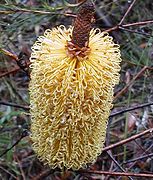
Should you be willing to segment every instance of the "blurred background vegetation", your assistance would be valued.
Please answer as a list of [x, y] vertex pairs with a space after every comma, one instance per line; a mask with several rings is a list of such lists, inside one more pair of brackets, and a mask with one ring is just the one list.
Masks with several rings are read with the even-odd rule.
[[[2, 49], [4, 49], [22, 57], [28, 65], [31, 51], [31, 47], [39, 35], [42, 35], [45, 29], [54, 27], [61, 24], [69, 26], [74, 19], [73, 15], [77, 13], [77, 7], [73, 7], [68, 3], [75, 3], [75, 1], [55, 0], [1, 0], [0, 3], [0, 91], [0, 153], [5, 155], [0, 156], [0, 179], [4, 180], [25, 179], [23, 180], [34, 179], [60, 179], [61, 175], [59, 170], [50, 171], [48, 166], [44, 166], [37, 158], [30, 146], [30, 140], [28, 136], [21, 138], [25, 130], [30, 130], [30, 116], [28, 111], [29, 99], [28, 90], [29, 76], [23, 70], [19, 68], [17, 63], [11, 58], [4, 53]], [[153, 27], [151, 23], [139, 26], [132, 26], [110, 32], [116, 42], [120, 44], [123, 59], [122, 64], [120, 84], [115, 88], [115, 94], [114, 107], [111, 113], [133, 106], [153, 101]], [[149, 134], [121, 146], [112, 149], [110, 152], [122, 167], [128, 171], [139, 173], [153, 173], [153, 161], [150, 155], [153, 151], [153, 137]], [[153, 127], [153, 107], [149, 106], [144, 108], [135, 110], [127, 113], [121, 114], [110, 119], [108, 124], [107, 135], [105, 146], [109, 145]], [[132, 2], [131, 0], [96, 0], [96, 21], [94, 27], [99, 27], [102, 31], [110, 28], [118, 24]], [[126, 24], [148, 20], [153, 20], [153, 0], [137, 0], [122, 24]], [[105, 151], [99, 157], [96, 163], [89, 168], [93, 170], [120, 171], [116, 164], [115, 164]], [[82, 174], [78, 172], [69, 172], [65, 179], [124, 179], [119, 177], [88, 174]], [[13, 103], [26, 108], [2, 105], [5, 102]], [[12, 148], [7, 153], [3, 153], [20, 139], [22, 139]], [[148, 157], [138, 160], [131, 162], [129, 161], [145, 155]], [[121, 91], [125, 88], [124, 92]]]

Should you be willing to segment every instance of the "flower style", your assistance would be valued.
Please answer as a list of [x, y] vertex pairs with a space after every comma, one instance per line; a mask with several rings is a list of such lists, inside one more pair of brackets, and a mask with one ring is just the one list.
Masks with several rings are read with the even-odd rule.
[[113, 42], [113, 39], [106, 32], [102, 32], [98, 29], [92, 29], [90, 32], [88, 48], [76, 49], [71, 42], [73, 27], [66, 28], [62, 25], [56, 28], [46, 30], [44, 36], [40, 36], [32, 48], [31, 63], [32, 73], [31, 71], [30, 94], [30, 100], [31, 116], [32, 120], [31, 127], [33, 146], [34, 151], [38, 154], [39, 159], [53, 168], [57, 167], [61, 168], [65, 167], [68, 169], [78, 169], [86, 166], [87, 163], [93, 163], [101, 152], [105, 138], [107, 122], [112, 107], [113, 93], [114, 86], [119, 82], [120, 61], [121, 62], [119, 46]]

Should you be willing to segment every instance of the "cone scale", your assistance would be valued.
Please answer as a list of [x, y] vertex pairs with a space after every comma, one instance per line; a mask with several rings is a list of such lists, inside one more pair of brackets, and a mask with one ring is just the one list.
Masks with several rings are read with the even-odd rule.
[[91, 24], [93, 19], [92, 8], [90, 12], [91, 5], [90, 2], [88, 8], [86, 4], [82, 5], [80, 13], [85, 6], [84, 11], [88, 11], [90, 15], [88, 17], [88, 23], [86, 20], [81, 20], [88, 28], [88, 33], [86, 30], [84, 34], [86, 42], [81, 38], [76, 38], [76, 35], [83, 32], [76, 33], [78, 30], [76, 20], [74, 26], [67, 28], [62, 25], [56, 28], [46, 30], [43, 36], [40, 36], [33, 46], [32, 49], [32, 54], [30, 59], [32, 72], [31, 73], [31, 79], [29, 87], [30, 95], [31, 129], [31, 138], [33, 142], [32, 146], [39, 159], [52, 168], [58, 167], [62, 169], [63, 167], [75, 169], [85, 168], [88, 163], [94, 163], [101, 152], [105, 138], [107, 123], [111, 107], [112, 109], [113, 93], [114, 86], [119, 82], [120, 61], [121, 62], [119, 46], [113, 42], [113, 39], [108, 34], [97, 29], [91, 29]]

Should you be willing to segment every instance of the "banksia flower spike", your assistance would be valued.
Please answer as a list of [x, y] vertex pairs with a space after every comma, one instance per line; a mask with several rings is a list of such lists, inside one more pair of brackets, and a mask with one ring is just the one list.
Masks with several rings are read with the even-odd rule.
[[112, 107], [113, 93], [114, 86], [119, 83], [120, 60], [121, 62], [119, 47], [106, 32], [102, 32], [98, 29], [92, 29], [91, 25], [94, 18], [94, 5], [90, 2], [87, 1], [81, 6], [77, 17], [74, 23], [74, 26], [67, 28], [62, 25], [56, 28], [46, 30], [44, 36], [40, 36], [32, 48], [31, 63], [31, 69], [32, 67], [30, 86], [29, 85], [30, 93], [31, 123], [31, 136], [33, 143], [33, 149], [38, 155], [39, 159], [52, 168], [58, 167], [60, 168], [75, 169], [84, 168], [86, 164], [95, 162], [98, 155], [101, 153], [105, 137], [107, 122]]

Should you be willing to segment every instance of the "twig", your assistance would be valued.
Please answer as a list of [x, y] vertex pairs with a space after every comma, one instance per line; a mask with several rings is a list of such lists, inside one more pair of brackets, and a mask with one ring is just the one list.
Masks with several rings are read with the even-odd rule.
[[8, 102], [0, 101], [0, 104], [3, 105], [10, 106], [14, 107], [21, 108], [28, 111], [30, 108], [27, 106], [20, 105], [13, 103]]
[[[126, 172], [122, 167], [114, 158], [107, 150], [108, 157], [109, 156], [113, 161], [119, 168], [121, 170], [124, 172]], [[127, 177], [131, 180], [132, 180], [134, 179], [129, 176]]]
[[[125, 25], [122, 25], [127, 15], [128, 15], [136, 1], [137, 0], [133, 0], [133, 1], [129, 7], [120, 21], [117, 25], [113, 27], [106, 30], [104, 31], [106, 32], [110, 32], [116, 30], [118, 30], [121, 26], [121, 24], [123, 28], [124, 26]], [[130, 26], [125, 26], [127, 27], [128, 27]]]
[[18, 56], [2, 48], [0, 48], [0, 52], [1, 52], [6, 55], [12, 58], [13, 60], [18, 61]]
[[144, 159], [149, 158], [153, 156], [153, 153], [149, 153], [151, 154], [146, 155], [136, 158], [129, 160], [125, 162], [123, 162], [123, 164], [127, 164], [133, 162]]
[[10, 74], [15, 73], [21, 69], [18, 67], [15, 68], [9, 71], [2, 74], [0, 74], [0, 78], [4, 77]]
[[119, 28], [119, 26], [117, 25], [108, 29], [104, 30], [104, 32], [110, 32], [116, 30], [120, 29]]
[[0, 169], [4, 171], [4, 172], [8, 174], [16, 180], [17, 180], [17, 177], [7, 170], [7, 169], [0, 166]]
[[153, 20], [145, 20], [147, 21], [134, 22], [136, 23], [123, 24], [122, 27], [127, 27], [136, 26], [149, 24], [153, 23]]
[[110, 117], [113, 117], [127, 112], [132, 111], [136, 109], [138, 109], [146, 107], [153, 105], [153, 102], [149, 102], [151, 103], [146, 103], [142, 104], [132, 107], [130, 107], [126, 109], [116, 112], [111, 114]]
[[[148, 152], [147, 154], [148, 149], [151, 149], [152, 146], [151, 146], [146, 150], [139, 144], [137, 142], [135, 138], [134, 141], [142, 150], [142, 152], [144, 152], [142, 155], [145, 153], [145, 155], [146, 153], [148, 158], [149, 157], [149, 160], [150, 159], [152, 158], [150, 157], [149, 156]], [[137, 160], [135, 161], [131, 161], [134, 163], [132, 163], [128, 166], [129, 167], [125, 169], [128, 170], [126, 171], [131, 170], [132, 167], [136, 165], [137, 161], [139, 159], [139, 158], [136, 158]], [[123, 162], [122, 165], [127, 164]], [[119, 180], [122, 178], [120, 177], [117, 179]], [[117, 168], [113, 170], [114, 171], [116, 171]], [[141, 156], [140, 158], [141, 159]]]
[[26, 180], [26, 177], [24, 172], [22, 168], [22, 165], [18, 157], [17, 156], [16, 154], [14, 157], [18, 164], [22, 177], [23, 180]]
[[50, 174], [54, 173], [55, 170], [50, 169], [46, 169], [48, 170], [45, 170], [36, 176], [31, 178], [31, 180], [41, 180], [45, 177], [49, 176]]
[[115, 95], [114, 100], [115, 100], [124, 93], [128, 90], [128, 89], [134, 82], [137, 78], [144, 74], [144, 72], [149, 68], [146, 66], [144, 66], [133, 78], [124, 88]]
[[151, 128], [149, 129], [144, 131], [138, 134], [132, 136], [126, 139], [122, 140], [121, 141], [116, 143], [103, 148], [102, 151], [107, 151], [116, 147], [127, 143], [133, 140], [141, 137], [145, 135], [153, 132], [153, 128]]
[[70, 3], [65, 0], [63, 0], [64, 4], [69, 7], [76, 7], [81, 5], [82, 4], [88, 0], [77, 0], [75, 4]]
[[35, 10], [25, 9], [17, 8], [19, 9], [5, 11], [1, 10], [0, 13], [1, 14], [11, 14], [19, 12], [31, 13], [36, 14], [53, 15], [62, 15], [70, 17], [76, 17], [76, 15], [71, 13], [59, 13], [47, 11]]
[[21, 136], [11, 147], [7, 149], [1, 154], [0, 153], [0, 157], [2, 157], [4, 155], [14, 147], [25, 137], [29, 135], [28, 134], [27, 130], [24, 130], [21, 135]]
[[[131, 169], [132, 167], [136, 165], [137, 161], [134, 161], [129, 167], [128, 165], [127, 171]], [[146, 151], [147, 152], [150, 150], [152, 150], [153, 144], [151, 146], [147, 148], [147, 150], [146, 149], [144, 153], [141, 154], [144, 155]], [[124, 164], [124, 163], [125, 162], [121, 163]], [[151, 157], [150, 159], [152, 159]], [[149, 155], [149, 154], [148, 153], [148, 155]]]
[[[133, 26], [138, 26], [145, 25], [153, 23], [153, 20], [145, 20], [147, 21], [142, 21], [138, 22], [125, 24], [119, 25], [119, 24], [115, 26], [105, 30], [103, 31], [107, 32], [111, 32], [112, 31], [121, 29]], [[126, 30], [128, 29], [123, 29]]]
[[132, 30], [127, 28], [125, 28], [121, 26], [117, 27], [121, 30], [122, 30], [134, 33], [146, 36], [151, 37], [153, 37], [153, 35], [152, 35], [148, 33], [141, 32], [136, 30]]
[[[14, 55], [13, 53], [2, 48], [0, 48], [0, 52], [1, 52], [6, 55], [10, 57], [11, 59], [15, 60], [15, 61], [20, 68], [21, 69], [29, 76], [29, 73], [27, 67], [28, 67], [30, 63], [26, 63], [26, 60], [24, 59], [26, 55], [25, 53], [21, 52], [20, 53], [18, 57], [15, 53]], [[4, 74], [0, 75], [0, 77], [4, 76], [2, 75]]]
[[129, 13], [134, 5], [136, 1], [137, 0], [133, 0], [133, 2], [132, 2], [124, 15], [118, 25], [121, 25], [125, 19], [126, 17]]
[[[136, 145], [140, 148], [142, 152], [144, 152], [145, 155], [149, 155], [147, 151], [146, 152], [145, 148], [144, 148], [140, 145], [141, 144], [137, 142], [137, 139], [134, 140], [134, 141]], [[148, 159], [153, 160], [151, 157]], [[142, 153], [142, 155], [143, 155], [143, 154]]]
[[153, 174], [138, 173], [132, 173], [128, 172], [128, 173], [119, 172], [115, 172], [101, 171], [97, 171], [93, 170], [95, 171], [90, 170], [84, 171], [86, 170], [80, 170], [81, 173], [85, 173], [100, 174], [106, 175], [119, 176], [127, 176], [140, 177], [153, 178]]

